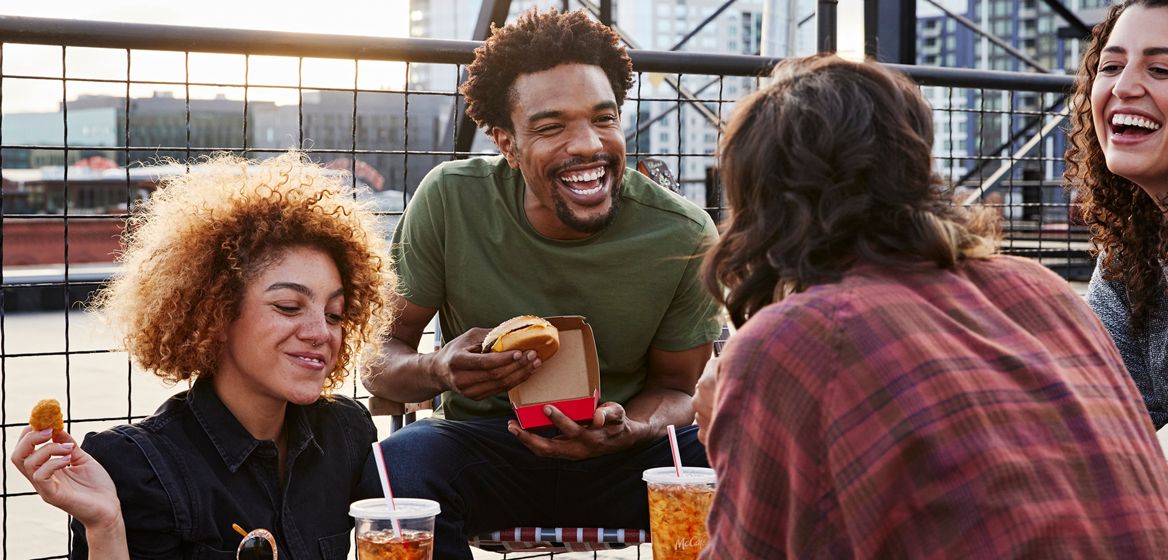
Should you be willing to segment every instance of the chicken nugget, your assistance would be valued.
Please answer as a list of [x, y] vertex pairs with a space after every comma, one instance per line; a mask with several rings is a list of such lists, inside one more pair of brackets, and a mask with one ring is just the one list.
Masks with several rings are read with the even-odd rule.
[[40, 431], [51, 428], [56, 432], [64, 429], [63, 418], [59, 402], [55, 399], [42, 399], [33, 408], [30, 416], [29, 423], [34, 431]]

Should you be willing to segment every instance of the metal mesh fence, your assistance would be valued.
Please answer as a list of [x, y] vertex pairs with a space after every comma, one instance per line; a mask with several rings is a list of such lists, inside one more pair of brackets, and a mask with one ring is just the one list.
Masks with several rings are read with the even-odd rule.
[[[42, 502], [6, 459], [36, 400], [52, 397], [62, 401], [69, 431], [78, 435], [146, 417], [167, 395], [186, 387], [167, 387], [133, 367], [105, 326], [82, 309], [89, 294], [116, 270], [117, 237], [131, 211], [165, 177], [198, 166], [200, 155], [229, 150], [259, 159], [294, 147], [367, 188], [365, 192], [392, 221], [399, 217], [424, 173], [440, 162], [494, 150], [482, 133], [469, 150], [455, 150], [462, 107], [456, 88], [475, 42], [350, 38], [82, 22], [60, 25], [20, 18], [0, 18], [0, 224], [3, 228], [0, 266], [0, 423], [5, 462], [0, 488], [0, 558], [65, 558], [68, 550], [67, 517]], [[937, 169], [962, 201], [988, 204], [1003, 216], [1004, 251], [1036, 258], [1069, 279], [1083, 279], [1091, 268], [1084, 227], [1075, 223], [1069, 198], [1060, 185], [1065, 137], [1062, 114], [1068, 78], [908, 67], [937, 111]], [[758, 74], [774, 62], [757, 57], [640, 51], [635, 53], [636, 85], [623, 109], [629, 164], [644, 163], [650, 172], [665, 166], [676, 190], [721, 218], [722, 202], [715, 166], [715, 150], [735, 100], [759, 86]], [[343, 390], [361, 399], [367, 395], [352, 383]]]

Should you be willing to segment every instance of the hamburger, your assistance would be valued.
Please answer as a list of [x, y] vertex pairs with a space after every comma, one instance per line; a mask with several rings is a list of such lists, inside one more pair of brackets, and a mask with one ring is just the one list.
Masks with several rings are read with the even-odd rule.
[[559, 338], [558, 329], [543, 318], [531, 315], [522, 315], [503, 322], [488, 333], [482, 344], [482, 352], [501, 352], [515, 350], [532, 350], [536, 351], [540, 360], [545, 361], [553, 356], [559, 350]]

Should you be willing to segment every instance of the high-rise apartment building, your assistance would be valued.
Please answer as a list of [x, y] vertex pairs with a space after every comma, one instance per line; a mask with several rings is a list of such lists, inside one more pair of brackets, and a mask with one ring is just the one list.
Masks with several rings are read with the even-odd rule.
[[[1035, 65], [1055, 74], [1072, 74], [1077, 70], [1082, 41], [1058, 33], [1068, 25], [1046, 3], [1035, 0], [952, 0], [943, 3], [948, 9], [1002, 40], [1031, 60], [1026, 62], [938, 10], [922, 3], [917, 20], [917, 62], [922, 65], [1020, 72], [1039, 72]], [[1019, 138], [1015, 131], [1025, 128], [1029, 120], [1042, 119], [1029, 135], [1036, 134], [1055, 117], [1039, 114], [1059, 107], [1062, 101], [1056, 94], [925, 87], [924, 92], [936, 110], [936, 140], [934, 152], [939, 158], [942, 174], [954, 180], [976, 171], [978, 180], [991, 173], [997, 162], [973, 158], [972, 154], [984, 154], [999, 146], [1009, 144], [1000, 158], [1018, 160], [1008, 177], [1032, 180], [1057, 178], [1062, 172], [1061, 157], [1066, 145], [1062, 134], [1046, 134], [1030, 152], [1023, 154], [1017, 151], [1030, 137]], [[1063, 3], [1091, 24], [1108, 0], [1073, 0]]]
[[[704, 204], [704, 180], [713, 160], [720, 133], [716, 120], [727, 120], [735, 100], [757, 88], [757, 78], [683, 75], [640, 74], [631, 101], [625, 108], [625, 125], [631, 136], [628, 141], [630, 153], [646, 154], [664, 160], [677, 176], [686, 195]], [[724, 4], [724, 0], [675, 0], [667, 2], [619, 2], [615, 4], [616, 26], [640, 48], [655, 50], [671, 50]], [[683, 52], [742, 54], [759, 54], [762, 43], [764, 1], [759, 0], [740, 0], [719, 14], [677, 50]], [[677, 101], [688, 94], [702, 101], [706, 110], [700, 110], [692, 104]], [[674, 84], [680, 84], [682, 92], [678, 91]]]

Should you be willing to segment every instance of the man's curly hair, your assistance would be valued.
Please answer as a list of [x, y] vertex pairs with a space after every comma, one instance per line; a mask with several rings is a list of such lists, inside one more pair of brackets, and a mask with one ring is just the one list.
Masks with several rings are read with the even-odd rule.
[[1145, 332], [1149, 318], [1156, 310], [1159, 295], [1165, 288], [1162, 260], [1168, 255], [1168, 242], [1162, 213], [1153, 199], [1134, 183], [1113, 173], [1108, 169], [1093, 121], [1091, 95], [1102, 52], [1120, 15], [1130, 6], [1168, 7], [1167, 0], [1129, 0], [1111, 8], [1103, 21], [1095, 26], [1076, 78], [1071, 115], [1072, 128], [1069, 137], [1064, 176], [1067, 186], [1076, 192], [1083, 218], [1090, 228], [1093, 250], [1102, 260], [1102, 270], [1104, 279], [1121, 281], [1125, 286], [1131, 309], [1129, 328], [1137, 335]]
[[496, 126], [512, 132], [511, 111], [513, 100], [512, 88], [518, 76], [551, 69], [559, 65], [576, 63], [599, 66], [607, 76], [619, 107], [633, 85], [632, 62], [614, 31], [589, 17], [581, 10], [561, 14], [554, 8], [544, 12], [533, 8], [520, 15], [514, 23], [498, 28], [492, 25], [490, 38], [475, 50], [475, 61], [467, 67], [468, 80], [459, 88], [467, 103], [466, 114], [488, 132]]
[[94, 297], [92, 304], [121, 334], [125, 349], [139, 366], [169, 382], [214, 375], [220, 354], [221, 340], [238, 315], [247, 284], [294, 247], [311, 247], [331, 255], [341, 276], [344, 299], [342, 343], [335, 370], [328, 374], [322, 391], [326, 396], [343, 382], [354, 359], [363, 348], [374, 349], [391, 322], [388, 298], [396, 283], [379, 218], [355, 200], [354, 193], [343, 178], [307, 161], [300, 153], [292, 152], [259, 163], [226, 154], [213, 156], [192, 167], [189, 173], [169, 178], [130, 218], [123, 238], [122, 271]]

